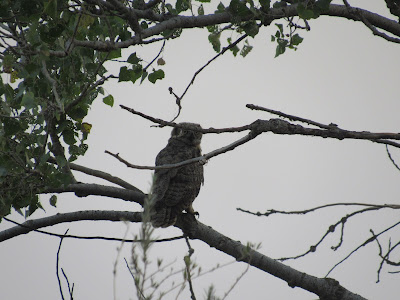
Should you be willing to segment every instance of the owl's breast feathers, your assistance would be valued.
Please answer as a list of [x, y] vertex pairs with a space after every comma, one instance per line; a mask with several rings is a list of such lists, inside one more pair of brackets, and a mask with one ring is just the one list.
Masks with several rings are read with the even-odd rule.
[[[199, 193], [201, 185], [204, 181], [203, 166], [199, 161], [182, 167], [166, 169], [160, 169], [155, 171], [151, 203], [151, 221], [154, 227], [167, 227], [175, 224], [177, 217], [184, 210], [188, 210], [192, 213], [191, 204]], [[173, 164], [193, 158], [201, 156], [201, 152], [200, 145], [191, 145], [183, 142], [178, 139], [170, 138], [168, 145], [156, 156], [156, 166], [167, 164]]]

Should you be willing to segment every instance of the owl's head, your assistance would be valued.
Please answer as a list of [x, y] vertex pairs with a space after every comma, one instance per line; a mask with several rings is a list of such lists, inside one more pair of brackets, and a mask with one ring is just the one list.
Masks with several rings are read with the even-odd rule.
[[171, 138], [176, 138], [186, 143], [186, 144], [195, 145], [199, 145], [201, 141], [202, 137], [202, 133], [198, 131], [191, 130], [189, 129], [201, 130], [202, 128], [199, 124], [186, 122], [182, 122], [184, 123], [179, 123], [179, 125], [182, 125], [186, 128], [173, 128], [173, 129], [171, 133]]

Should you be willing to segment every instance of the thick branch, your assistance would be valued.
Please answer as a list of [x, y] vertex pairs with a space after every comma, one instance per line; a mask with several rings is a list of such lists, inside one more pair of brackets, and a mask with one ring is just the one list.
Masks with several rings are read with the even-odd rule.
[[28, 233], [36, 229], [51, 226], [62, 223], [68, 223], [76, 221], [82, 221], [86, 220], [93, 221], [97, 221], [101, 220], [106, 221], [121, 221], [125, 220], [133, 222], [141, 222], [142, 220], [141, 213], [137, 212], [111, 211], [81, 211], [75, 212], [61, 214], [57, 214], [52, 216], [33, 220], [29, 220], [25, 222], [20, 225], [10, 228], [0, 232], [0, 242], [13, 238], [20, 235]]
[[350, 299], [364, 299], [364, 298], [347, 290], [339, 284], [336, 280], [328, 278], [318, 278], [296, 270], [264, 255], [244, 245], [225, 236], [208, 226], [196, 221], [190, 216], [184, 215], [175, 225], [188, 234], [190, 238], [202, 240], [210, 246], [219, 250], [237, 259], [236, 260], [245, 262], [259, 269], [285, 281], [292, 287], [299, 287], [315, 294], [319, 295], [321, 299], [330, 300], [339, 299], [343, 300]]
[[118, 187], [105, 186], [97, 184], [89, 184], [80, 183], [76, 184], [71, 184], [64, 187], [54, 188], [49, 188], [41, 193], [58, 193], [73, 192], [79, 197], [85, 197], [90, 195], [103, 196], [122, 199], [128, 201], [135, 202], [143, 206], [146, 195], [144, 193], [127, 189], [117, 188]]

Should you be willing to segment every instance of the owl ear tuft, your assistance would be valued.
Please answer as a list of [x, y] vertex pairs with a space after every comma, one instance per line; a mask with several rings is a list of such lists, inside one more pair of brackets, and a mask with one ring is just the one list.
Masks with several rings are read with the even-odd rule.
[[171, 135], [171, 136], [175, 137], [180, 135], [180, 133], [181, 129], [179, 128], [174, 127], [172, 130]]

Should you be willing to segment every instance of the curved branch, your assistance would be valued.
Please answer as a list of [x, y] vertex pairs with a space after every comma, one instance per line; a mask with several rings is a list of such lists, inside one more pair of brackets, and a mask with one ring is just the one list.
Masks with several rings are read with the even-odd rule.
[[69, 163], [70, 169], [78, 171], [95, 177], [100, 178], [123, 187], [137, 192], [142, 193], [139, 189], [127, 182], [118, 177], [112, 175], [108, 173], [98, 170], [93, 169], [86, 167], [73, 163]]
[[106, 221], [113, 221], [113, 222], [125, 220], [133, 222], [142, 222], [142, 214], [138, 212], [114, 211], [79, 211], [77, 212], [73, 212], [53, 215], [53, 216], [41, 218], [39, 219], [29, 220], [21, 224], [5, 230], [0, 232], [0, 242], [10, 239], [23, 234], [26, 234], [37, 229], [45, 227], [52, 226], [56, 224], [87, 220], [92, 221], [97, 221], [101, 220]]
[[90, 184], [79, 183], [75, 184], [71, 184], [64, 187], [54, 188], [49, 188], [41, 192], [45, 194], [48, 193], [58, 193], [73, 192], [79, 197], [85, 197], [90, 195], [103, 196], [122, 199], [128, 201], [135, 202], [143, 206], [144, 200], [147, 195], [140, 191], [136, 191], [114, 187], [101, 185], [97, 184]]

